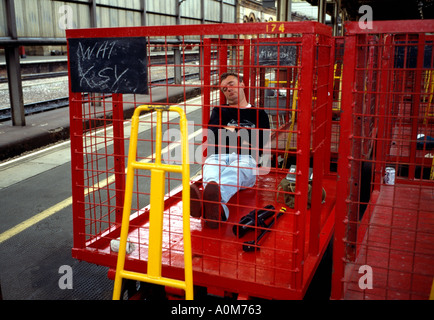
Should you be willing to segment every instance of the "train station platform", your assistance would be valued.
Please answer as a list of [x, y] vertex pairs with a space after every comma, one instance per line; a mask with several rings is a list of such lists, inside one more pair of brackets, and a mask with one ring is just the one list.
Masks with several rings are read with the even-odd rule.
[[[69, 109], [67, 107], [26, 116], [26, 126], [13, 126], [11, 121], [0, 122], [0, 161], [2, 161], [45, 146], [64, 140], [69, 139]], [[199, 87], [170, 85], [172, 86], [157, 87], [151, 88], [150, 95], [144, 95], [136, 100], [145, 103], [150, 102], [154, 103], [169, 104], [178, 103], [194, 97], [200, 94], [201, 92]], [[134, 104], [128, 102], [134, 99], [129, 99], [128, 95], [124, 95], [124, 118], [127, 119], [131, 117], [134, 108]]]

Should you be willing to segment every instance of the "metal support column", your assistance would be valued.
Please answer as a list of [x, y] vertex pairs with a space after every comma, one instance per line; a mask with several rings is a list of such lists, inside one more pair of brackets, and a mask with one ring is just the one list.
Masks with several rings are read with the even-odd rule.
[[205, 0], [201, 0], [200, 8], [201, 24], [204, 24], [205, 22]]
[[[180, 48], [183, 46], [179, 45], [181, 46], [175, 47], [173, 48], [174, 56], [174, 78], [175, 84], [181, 84], [181, 72], [182, 74], [181, 65], [181, 53]], [[175, 1], [176, 9], [176, 24], [179, 25], [181, 24], [180, 5], [182, 4], [183, 0], [173, 0]], [[182, 41], [181, 37], [177, 36], [178, 41]]]
[[318, 0], [318, 22], [323, 23], [325, 23], [326, 13], [326, 0]]
[[19, 47], [13, 46], [15, 47], [6, 47], [5, 50], [8, 79], [10, 100], [11, 109], [12, 121], [13, 126], [26, 126], [25, 117], [23, 95], [22, 89], [21, 70], [19, 52]]
[[220, 0], [220, 23], [223, 23], [223, 0]]
[[174, 55], [174, 74], [175, 80], [174, 78], [175, 84], [181, 84], [182, 82], [182, 76], [181, 63], [182, 63], [180, 46], [173, 49]]
[[277, 21], [292, 21], [292, 0], [279, 0], [277, 4]]
[[96, 0], [89, 0], [90, 11], [90, 24], [91, 28], [97, 28], [97, 13], [96, 4]]
[[146, 4], [146, 0], [141, 0], [141, 24], [142, 26], [146, 26], [147, 24], [147, 13]]
[[339, 14], [340, 0], [335, 0], [333, 4], [333, 14], [332, 18], [333, 30], [333, 36], [338, 36], [339, 30], [339, 25], [338, 27], [339, 19]]
[[174, 0], [175, 2], [175, 10], [176, 20], [176, 24], [179, 25], [181, 24], [180, 10], [180, 6], [183, 1], [181, 0]]
[[[21, 74], [19, 48], [19, 44], [17, 44], [5, 47], [6, 60], [8, 80], [10, 99], [12, 122], [13, 126], [26, 126], [25, 119]], [[14, 0], [6, 0], [6, 13], [8, 32], [11, 39], [16, 40], [17, 38], [17, 32]]]

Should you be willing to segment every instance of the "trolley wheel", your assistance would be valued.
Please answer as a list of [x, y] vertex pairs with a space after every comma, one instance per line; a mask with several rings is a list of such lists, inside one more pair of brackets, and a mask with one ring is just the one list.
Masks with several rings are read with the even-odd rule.
[[158, 301], [167, 300], [166, 297], [165, 291], [163, 286], [141, 282], [135, 280], [123, 279], [121, 291], [121, 300], [139, 300]]
[[123, 279], [122, 282], [121, 292], [120, 299], [123, 300], [129, 300], [139, 292], [140, 288], [140, 282], [138, 281], [131, 280], [127, 279]]

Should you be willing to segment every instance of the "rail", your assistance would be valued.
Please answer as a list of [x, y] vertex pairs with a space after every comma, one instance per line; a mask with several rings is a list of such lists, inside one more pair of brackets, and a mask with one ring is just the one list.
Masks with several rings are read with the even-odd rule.
[[[59, 97], [59, 98], [47, 100], [26, 104], [24, 106], [24, 111], [26, 116], [30, 115], [49, 111], [61, 108], [69, 107], [68, 97]], [[5, 107], [0, 109], [0, 122], [8, 121], [11, 120], [11, 107]], [[175, 77], [166, 78], [158, 79], [151, 82], [150, 86], [151, 88], [159, 84], [175, 84]], [[195, 79], [198, 79], [200, 75], [199, 73], [193, 73], [184, 75], [183, 76], [184, 81]], [[215, 73], [218, 71], [214, 71], [211, 73]]]

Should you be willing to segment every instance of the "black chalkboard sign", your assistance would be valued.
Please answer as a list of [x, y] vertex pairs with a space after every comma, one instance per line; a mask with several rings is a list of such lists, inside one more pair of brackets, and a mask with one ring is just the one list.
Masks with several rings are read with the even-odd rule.
[[127, 93], [148, 94], [147, 73], [146, 44], [146, 38], [131, 37], [133, 38], [72, 38], [68, 40], [69, 51], [70, 69], [71, 87], [73, 92], [116, 93]]
[[292, 66], [296, 65], [296, 55], [297, 51], [296, 46], [287, 45], [282, 43], [260, 43], [255, 48], [255, 64], [263, 65], [263, 66], [267, 65], [278, 66], [276, 65], [285, 66]]

